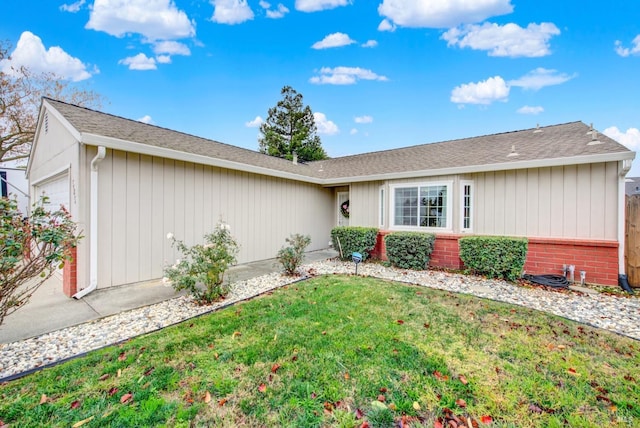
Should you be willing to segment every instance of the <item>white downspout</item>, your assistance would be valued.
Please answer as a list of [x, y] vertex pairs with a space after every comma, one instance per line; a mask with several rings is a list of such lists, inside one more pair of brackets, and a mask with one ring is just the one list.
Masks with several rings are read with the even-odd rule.
[[103, 146], [98, 146], [98, 153], [91, 161], [90, 184], [90, 231], [89, 235], [90, 243], [90, 259], [89, 270], [90, 280], [89, 285], [72, 296], [75, 299], [79, 299], [93, 291], [97, 288], [98, 245], [98, 164], [106, 157], [106, 148]]
[[626, 271], [625, 260], [625, 248], [626, 244], [625, 240], [626, 230], [626, 211], [625, 188], [625, 177], [631, 167], [632, 161], [631, 159], [626, 159], [621, 161], [620, 160], [618, 191], [618, 231], [619, 253], [619, 274], [624, 275]]

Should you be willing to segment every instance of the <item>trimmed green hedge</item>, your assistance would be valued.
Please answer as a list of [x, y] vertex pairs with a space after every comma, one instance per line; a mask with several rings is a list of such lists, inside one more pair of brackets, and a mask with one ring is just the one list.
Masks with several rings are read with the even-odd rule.
[[396, 232], [384, 236], [387, 257], [392, 265], [397, 267], [406, 269], [423, 270], [427, 267], [432, 252], [434, 248], [435, 235], [431, 233], [411, 232]]
[[343, 260], [351, 260], [352, 252], [359, 252], [363, 257], [363, 261], [369, 257], [369, 253], [374, 249], [376, 242], [378, 232], [377, 228], [343, 226], [339, 226], [332, 229], [331, 233], [334, 249], [338, 251], [342, 250]]
[[513, 281], [517, 280], [521, 275], [525, 263], [528, 247], [528, 240], [525, 238], [503, 237], [471, 236], [460, 238], [459, 241], [460, 257], [466, 267], [479, 274], [494, 278], [502, 278]]

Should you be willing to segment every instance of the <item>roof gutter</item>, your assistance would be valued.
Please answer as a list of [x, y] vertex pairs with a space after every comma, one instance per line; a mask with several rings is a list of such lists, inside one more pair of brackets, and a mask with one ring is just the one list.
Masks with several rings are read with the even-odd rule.
[[170, 149], [83, 132], [80, 141], [86, 145], [102, 146], [113, 149], [207, 165], [257, 174], [282, 178], [325, 186], [334, 186], [352, 183], [447, 175], [534, 168], [618, 161], [635, 158], [635, 152], [631, 151], [564, 157], [559, 158], [526, 160], [454, 167], [448, 167], [436, 169], [406, 171], [328, 178], [299, 174], [222, 159]]
[[331, 185], [341, 185], [350, 183], [389, 180], [423, 177], [463, 174], [497, 171], [548, 167], [618, 161], [632, 161], [635, 157], [635, 152], [631, 151], [557, 158], [528, 160], [516, 162], [506, 162], [498, 163], [423, 170], [418, 170], [387, 173], [345, 177], [323, 179], [321, 184], [326, 186]]
[[80, 299], [97, 288], [98, 243], [98, 165], [106, 157], [106, 148], [103, 146], [98, 146], [98, 152], [91, 162], [90, 183], [90, 260], [89, 269], [90, 279], [89, 286], [81, 290], [72, 296], [75, 299]]
[[324, 180], [314, 177], [277, 170], [243, 163], [170, 149], [103, 136], [95, 134], [86, 133], [82, 133], [81, 143], [89, 145], [99, 145], [112, 149], [126, 151], [153, 156], [206, 165], [222, 168], [281, 178], [321, 185]]

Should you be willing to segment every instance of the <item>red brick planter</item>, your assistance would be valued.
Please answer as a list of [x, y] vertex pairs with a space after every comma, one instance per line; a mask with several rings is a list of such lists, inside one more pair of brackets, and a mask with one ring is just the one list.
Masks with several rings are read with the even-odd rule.
[[[528, 274], [562, 274], [562, 268], [564, 264], [575, 266], [575, 281], [580, 282], [580, 270], [586, 271], [586, 282], [589, 283], [614, 286], [618, 284], [618, 243], [613, 241], [546, 238], [529, 238], [528, 251], [524, 268]], [[467, 235], [451, 234], [437, 234], [433, 252], [431, 256], [429, 266], [453, 269], [463, 269], [464, 265], [459, 256], [459, 250], [458, 239]], [[376, 244], [371, 256], [382, 260], [387, 260], [384, 237], [392, 231], [379, 231]]]

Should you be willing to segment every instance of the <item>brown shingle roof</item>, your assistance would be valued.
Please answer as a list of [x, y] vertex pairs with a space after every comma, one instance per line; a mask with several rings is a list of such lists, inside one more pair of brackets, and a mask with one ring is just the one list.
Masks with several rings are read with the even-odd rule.
[[[525, 161], [570, 158], [592, 155], [617, 154], [630, 155], [631, 151], [607, 136], [599, 133], [595, 135], [600, 144], [589, 144], [593, 138], [590, 127], [581, 122], [576, 122], [530, 129], [414, 146], [317, 161], [307, 164], [294, 164], [287, 160], [266, 155], [250, 150], [135, 121], [53, 100], [45, 100], [62, 114], [78, 132], [95, 134], [127, 141], [259, 167], [319, 179], [333, 180], [367, 176], [467, 167], [497, 165], [508, 165]], [[513, 152], [518, 154], [509, 156]]]
[[452, 168], [514, 163], [534, 160], [553, 159], [602, 154], [631, 152], [628, 149], [605, 135], [597, 133], [595, 138], [602, 143], [589, 145], [592, 140], [591, 128], [580, 121], [564, 124], [511, 132], [420, 145], [409, 147], [338, 158], [324, 165], [327, 176], [332, 178], [413, 171], [436, 170]]

